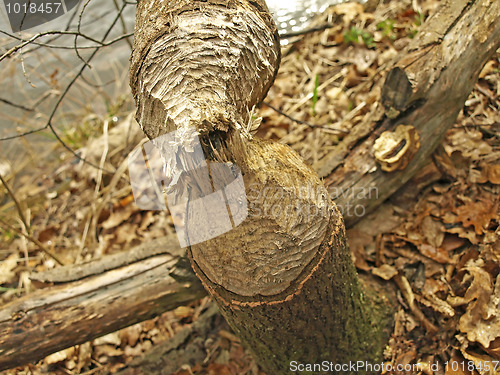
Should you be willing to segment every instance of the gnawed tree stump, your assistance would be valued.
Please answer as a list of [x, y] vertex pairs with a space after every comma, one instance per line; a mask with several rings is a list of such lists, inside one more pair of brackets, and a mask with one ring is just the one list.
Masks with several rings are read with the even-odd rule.
[[[193, 268], [207, 290], [217, 302], [229, 324], [255, 355], [257, 360], [269, 374], [284, 374], [290, 371], [289, 362], [318, 363], [327, 359], [332, 365], [360, 361], [379, 364], [388, 334], [389, 319], [384, 308], [375, 309], [370, 296], [362, 293], [346, 242], [343, 221], [315, 172], [288, 146], [252, 138], [248, 131], [252, 126], [251, 111], [265, 96], [278, 68], [280, 50], [276, 28], [264, 2], [243, 0], [223, 1], [152, 0], [139, 2], [131, 67], [131, 87], [137, 103], [137, 119], [146, 134], [155, 141], [165, 159], [167, 176], [177, 183], [167, 188], [196, 193], [189, 199], [201, 199], [205, 190], [200, 176], [191, 174], [188, 183], [183, 178], [183, 170], [196, 167], [190, 158], [195, 138], [201, 141], [205, 157], [209, 164], [230, 162], [238, 166], [243, 175], [245, 195], [235, 198], [246, 200], [248, 211], [246, 219], [226, 233], [187, 247]], [[185, 227], [202, 229], [211, 213], [192, 212], [187, 206]], [[159, 137], [175, 131], [179, 135], [176, 146], [184, 146], [186, 151], [172, 157], [172, 146]], [[211, 183], [216, 186], [218, 177], [209, 166]]]

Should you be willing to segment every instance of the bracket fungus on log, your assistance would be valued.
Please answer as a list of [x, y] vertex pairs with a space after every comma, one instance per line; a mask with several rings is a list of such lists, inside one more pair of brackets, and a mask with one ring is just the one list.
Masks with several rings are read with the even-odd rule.
[[385, 131], [375, 141], [373, 147], [374, 157], [381, 166], [382, 171], [391, 172], [398, 169], [404, 169], [412, 159], [414, 157], [420, 146], [419, 135], [416, 129], [410, 125], [398, 125], [394, 131]]

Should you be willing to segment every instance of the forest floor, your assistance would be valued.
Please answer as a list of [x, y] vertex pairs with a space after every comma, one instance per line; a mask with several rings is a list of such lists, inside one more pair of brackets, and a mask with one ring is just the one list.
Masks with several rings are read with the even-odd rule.
[[[358, 272], [372, 274], [397, 290], [398, 302], [394, 330], [385, 351], [385, 365], [419, 364], [421, 370], [381, 372], [388, 374], [500, 374], [500, 231], [499, 227], [500, 183], [500, 56], [498, 52], [485, 66], [457, 121], [429, 162], [414, 178], [375, 211], [347, 231], [349, 243]], [[112, 174], [77, 161], [69, 155], [57, 165], [4, 177], [11, 190], [0, 188], [0, 301], [2, 305], [41, 287], [32, 282], [29, 275], [65, 264], [81, 263], [129, 248], [145, 241], [173, 233], [173, 222], [168, 211], [144, 211], [135, 206], [127, 171], [127, 156], [144, 137], [131, 114], [116, 117], [101, 119], [102, 135], [88, 140], [88, 144], [78, 151], [81, 156], [104, 169], [117, 171]], [[419, 1], [418, 9], [403, 1], [390, 3], [370, 12], [354, 2], [330, 8], [310, 26], [320, 29], [292, 37], [284, 47], [280, 71], [263, 105], [254, 115], [263, 119], [256, 136], [287, 143], [313, 166], [358, 123], [365, 113], [364, 103], [369, 103], [371, 83], [419, 30], [423, 21], [437, 9], [438, 0]], [[222, 318], [211, 310], [209, 297], [89, 342], [55, 353], [36, 363], [5, 371], [0, 374], [100, 374], [124, 371], [131, 362], [141, 363], [153, 348], [175, 342], [178, 334], [210, 324], [203, 339], [206, 352], [184, 364], [182, 354], [178, 355], [176, 375], [203, 374], [263, 374]]]

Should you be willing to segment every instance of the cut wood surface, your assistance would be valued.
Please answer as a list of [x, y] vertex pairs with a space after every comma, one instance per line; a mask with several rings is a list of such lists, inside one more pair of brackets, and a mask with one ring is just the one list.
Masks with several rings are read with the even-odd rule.
[[[243, 182], [238, 190], [227, 192], [226, 205], [231, 206], [231, 213], [240, 211], [243, 201], [248, 214], [230, 230], [220, 231], [216, 228], [206, 232], [222, 234], [191, 243], [187, 250], [193, 268], [207, 290], [217, 303], [231, 328], [253, 354], [256, 361], [268, 374], [289, 374], [289, 363], [294, 360], [304, 363], [318, 363], [327, 356], [334, 363], [363, 361], [374, 363], [382, 361], [392, 317], [388, 303], [375, 303], [372, 293], [363, 293], [346, 242], [343, 220], [315, 171], [290, 147], [273, 141], [254, 138], [249, 131], [253, 124], [252, 109], [262, 101], [278, 69], [280, 49], [276, 27], [264, 2], [244, 0], [219, 1], [150, 0], [139, 3], [136, 22], [134, 49], [130, 71], [132, 91], [138, 107], [137, 119], [146, 134], [155, 142], [166, 163], [167, 176], [176, 184], [168, 186], [178, 194], [186, 194], [188, 202], [204, 199], [211, 191], [199, 175], [186, 177], [181, 171], [196, 169], [194, 140], [201, 142], [212, 185], [226, 187], [236, 176], [222, 179], [211, 165], [229, 162], [240, 169]], [[186, 219], [183, 228], [195, 228], [198, 233], [213, 224], [219, 224], [213, 205], [197, 210], [188, 205], [182, 213]], [[157, 137], [175, 131], [177, 148]]]

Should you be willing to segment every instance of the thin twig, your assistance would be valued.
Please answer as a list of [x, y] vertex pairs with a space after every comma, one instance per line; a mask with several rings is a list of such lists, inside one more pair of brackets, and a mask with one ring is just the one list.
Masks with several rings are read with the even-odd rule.
[[[96, 42], [97, 45], [83, 46], [78, 47], [79, 50], [86, 49], [90, 49], [106, 47], [118, 42], [129, 37], [133, 36], [133, 32], [121, 35], [105, 43]], [[28, 43], [35, 45], [39, 47], [43, 47], [55, 49], [75, 49], [74, 45], [69, 46], [49, 44], [47, 43], [34, 42]], [[73, 35], [77, 32], [65, 31], [52, 31], [51, 34], [60, 34], [55, 38], [50, 41], [54, 40], [60, 36], [69, 34]], [[4, 34], [10, 37], [23, 42], [29, 41], [4, 31], [0, 29], [0, 33]], [[90, 37], [84, 34], [77, 35], [87, 39], [92, 38]], [[36, 49], [31, 49], [26, 51], [26, 53], [32, 52]]]
[[332, 28], [336, 26], [335, 24], [326, 24], [318, 26], [309, 28], [308, 28], [298, 31], [279, 34], [280, 39], [287, 39], [292, 37], [299, 36], [319, 31], [322, 31], [326, 29]]
[[[78, 17], [77, 30], [80, 35], [81, 33], [81, 23], [83, 15], [88, 5], [91, 0], [87, 0], [83, 6], [80, 12]], [[88, 63], [88, 62], [84, 60], [82, 56], [80, 55], [77, 42], [78, 40], [78, 35], [75, 35], [74, 42], [74, 46], [75, 52], [77, 56], [87, 67]]]
[[[125, 21], [123, 17], [123, 15], [121, 15], [120, 18], [120, 20], [124, 34], [127, 34], [127, 29]], [[132, 43], [129, 38], [124, 39], [129, 46], [132, 50], [133, 46]], [[113, 0], [116, 10], [119, 10], [119, 6], [117, 2], [117, 0]]]
[[[103, 152], [101, 156], [100, 165], [101, 170], [99, 170], [96, 180], [96, 183], [94, 195], [94, 199], [92, 203], [92, 210], [93, 216], [91, 221], [92, 227], [89, 228], [92, 234], [92, 238], [96, 238], [98, 221], [100, 212], [96, 215], [97, 210], [96, 207], [98, 204], [99, 197], [99, 193], [101, 188], [102, 178], [102, 170], [108, 154], [109, 149], [108, 128], [109, 122], [106, 120], [103, 127], [103, 137], [104, 147]], [[86, 244], [85, 243], [85, 238], [82, 239], [82, 245]]]
[[5, 104], [9, 105], [13, 107], [21, 109], [28, 112], [33, 112], [34, 110], [33, 108], [29, 108], [19, 104], [14, 103], [6, 99], [0, 98], [0, 102], [4, 103]]
[[32, 134], [42, 131], [48, 128], [48, 124], [45, 124], [45, 125], [38, 128], [27, 131], [16, 135], [8, 136], [0, 138], [0, 141], [5, 141], [19, 138]]
[[36, 88], [36, 87], [32, 82], [29, 77], [25, 67], [23, 53], [21, 48], [20, 50], [20, 55], [21, 65], [23, 73], [23, 77], [24, 76], [27, 83], [29, 83], [32, 88]]
[[[23, 135], [31, 134], [42, 130], [49, 129], [54, 135], [59, 143], [77, 159], [100, 170], [100, 167], [89, 161], [83, 158], [79, 155], [64, 142], [56, 131], [52, 123], [52, 121], [60, 105], [72, 86], [76, 82], [90, 62], [101, 48], [104, 41], [108, 36], [120, 18], [127, 3], [124, 3], [113, 21], [103, 37], [101, 41], [95, 41], [101, 45], [95, 49], [91, 54], [88, 59], [81, 67], [77, 73], [68, 84], [54, 105], [54, 106], [45, 125], [37, 129], [26, 132], [21, 135], [0, 138], [0, 141], [16, 138], [18, 138]], [[81, 33], [75, 32], [65, 32], [63, 33], [74, 35], [76, 34], [81, 35]], [[104, 170], [107, 173], [113, 174], [115, 171]], [[23, 42], [21, 45], [25, 45]], [[39, 35], [44, 33], [40, 33]], [[23, 47], [19, 47], [18, 49]]]
[[3, 177], [0, 172], [0, 180], [3, 184], [8, 193], [8, 194], [14, 202], [18, 212], [20, 218], [24, 225], [26, 229], [27, 233], [30, 233], [31, 231], [30, 227], [27, 221], [21, 206], [15, 195]]
[[38, 240], [31, 235], [25, 233], [6, 222], [1, 218], [0, 217], [0, 222], [2, 225], [24, 237], [38, 246], [44, 253], [50, 257], [60, 265], [64, 265], [64, 263], [55, 255], [49, 250]]
[[316, 125], [308, 123], [308, 122], [296, 119], [280, 110], [276, 108], [267, 102], [263, 102], [264, 106], [265, 105], [279, 114], [289, 119], [290, 120], [299, 124], [307, 125], [311, 128], [320, 128], [329, 130], [333, 131], [337, 131], [345, 134], [349, 134], [349, 132], [341, 129], [337, 129], [322, 125]]
[[13, 47], [2, 55], [0, 58], [0, 62], [4, 60], [6, 57], [10, 56], [17, 51], [21, 49], [25, 46], [32, 43], [37, 39], [43, 36], [48, 35], [58, 34], [67, 35], [78, 35], [87, 39], [102, 46], [102, 42], [78, 32], [74, 31], [57, 31], [53, 30], [39, 33], [27, 40], [25, 40], [21, 43]]

